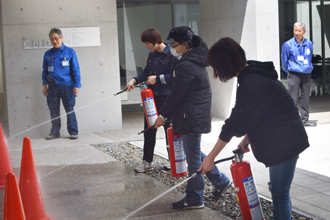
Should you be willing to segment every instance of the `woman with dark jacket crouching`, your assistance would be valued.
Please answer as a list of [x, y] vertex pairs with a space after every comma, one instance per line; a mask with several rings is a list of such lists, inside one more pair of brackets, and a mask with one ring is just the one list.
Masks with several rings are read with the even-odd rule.
[[278, 75], [272, 62], [246, 61], [245, 53], [242, 47], [231, 38], [222, 38], [211, 47], [207, 57], [207, 62], [213, 67], [214, 73], [214, 78], [219, 78], [221, 82], [226, 82], [233, 77], [237, 77], [239, 86], [237, 88], [236, 103], [229, 118], [225, 122], [223, 126], [218, 140], [210, 154], [205, 158], [202, 165], [199, 169], [203, 174], [213, 169], [215, 158], [232, 138], [233, 136], [244, 137], [238, 147], [242, 149], [244, 153], [250, 151], [248, 146], [250, 143], [254, 155], [258, 161], [264, 163], [266, 167], [269, 167], [270, 179], [269, 186], [272, 196], [274, 208], [274, 220], [280, 220], [291, 219], [292, 209], [290, 197], [290, 189], [294, 174], [297, 160], [300, 153], [304, 151], [309, 145], [308, 138], [304, 127], [292, 98], [283, 85], [278, 79]]
[[[180, 59], [175, 62], [172, 78], [172, 89], [167, 99], [162, 107], [159, 111], [160, 116], [156, 120], [155, 127], [164, 126], [166, 118], [172, 117], [173, 123], [173, 131], [174, 135], [181, 134], [188, 167], [189, 175], [191, 175], [197, 171], [206, 155], [201, 150], [200, 142], [202, 133], [209, 133], [211, 129], [211, 100], [212, 96], [208, 73], [206, 69], [208, 65], [206, 59], [208, 48], [201, 38], [193, 34], [190, 28], [182, 26], [178, 27], [172, 29], [164, 43], [170, 44], [172, 54]], [[174, 209], [191, 209], [202, 208], [204, 205], [203, 200], [204, 180], [203, 175], [200, 174], [188, 181], [186, 189], [186, 195], [181, 201], [171, 204]], [[214, 199], [218, 200], [223, 192], [230, 186], [231, 181], [215, 167], [205, 174], [215, 186], [215, 190], [213, 191]]]

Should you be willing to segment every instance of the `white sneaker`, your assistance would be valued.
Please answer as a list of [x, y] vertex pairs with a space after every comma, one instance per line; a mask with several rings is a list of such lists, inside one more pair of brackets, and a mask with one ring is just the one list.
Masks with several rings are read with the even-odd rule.
[[150, 163], [146, 161], [143, 160], [142, 162], [143, 163], [135, 167], [135, 171], [139, 173], [145, 172], [146, 171], [153, 170], [154, 168], [152, 164], [153, 163]]
[[163, 170], [171, 170], [171, 166], [170, 162], [166, 162], [168, 163], [165, 163], [163, 168], [165, 169]]

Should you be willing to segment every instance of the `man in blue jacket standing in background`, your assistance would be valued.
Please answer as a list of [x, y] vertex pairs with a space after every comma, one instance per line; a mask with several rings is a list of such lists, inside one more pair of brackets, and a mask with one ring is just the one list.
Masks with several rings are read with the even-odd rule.
[[313, 46], [312, 42], [304, 37], [306, 30], [305, 24], [297, 21], [294, 25], [294, 37], [283, 44], [281, 58], [283, 71], [288, 74], [288, 79], [289, 92], [294, 101], [294, 103], [297, 107], [297, 105], [299, 94], [299, 88], [301, 88], [301, 106], [300, 110], [302, 122], [303, 122], [304, 126], [315, 126], [316, 124], [309, 122], [309, 97], [310, 93], [311, 73], [313, 69], [313, 66], [311, 62], [313, 53]]
[[70, 135], [70, 139], [78, 139], [78, 129], [76, 117], [74, 110], [75, 102], [75, 98], [78, 93], [81, 86], [80, 78], [80, 70], [78, 60], [75, 51], [63, 44], [63, 36], [61, 30], [56, 28], [52, 28], [49, 34], [49, 37], [53, 48], [45, 52], [43, 63], [43, 70], [42, 74], [43, 86], [43, 93], [47, 98], [47, 104], [50, 111], [52, 127], [50, 133], [46, 138], [46, 140], [51, 140], [60, 137], [60, 129], [61, 125], [60, 112], [60, 101], [61, 99], [67, 115], [67, 129]]

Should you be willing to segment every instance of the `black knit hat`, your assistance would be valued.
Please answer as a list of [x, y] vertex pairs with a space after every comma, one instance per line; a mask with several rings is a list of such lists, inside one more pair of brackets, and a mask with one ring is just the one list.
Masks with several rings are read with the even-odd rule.
[[166, 44], [171, 44], [175, 42], [175, 41], [181, 43], [189, 41], [191, 41], [193, 37], [194, 33], [189, 27], [184, 26], [180, 26], [172, 29], [171, 30], [168, 36], [163, 42]]

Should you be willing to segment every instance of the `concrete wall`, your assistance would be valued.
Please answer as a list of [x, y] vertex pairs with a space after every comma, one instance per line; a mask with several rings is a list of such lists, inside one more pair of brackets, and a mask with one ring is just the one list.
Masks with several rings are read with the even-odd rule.
[[[237, 41], [244, 48], [248, 60], [273, 61], [277, 71], [280, 70], [279, 58], [278, 21], [278, 1], [268, 0], [212, 0], [208, 1], [200, 0], [201, 28], [201, 36], [208, 45], [210, 47], [218, 40], [222, 37], [230, 37]], [[210, 76], [213, 95], [212, 104], [212, 116], [225, 119], [230, 115], [231, 110], [235, 103], [236, 89], [237, 83], [236, 78], [226, 83], [222, 83], [218, 80], [212, 80], [213, 74], [212, 68], [208, 68]]]
[[[81, 69], [82, 87], [78, 95], [75, 108], [80, 132], [120, 129], [122, 125], [121, 118], [121, 108], [120, 97], [113, 97], [114, 92], [119, 91], [119, 63], [116, 7], [116, 0], [61, 0], [55, 1], [33, 0], [17, 0], [13, 1], [1, 1], [2, 27], [2, 61], [4, 73], [4, 91], [7, 108], [6, 114], [8, 122], [7, 128], [10, 137], [24, 136], [35, 137], [43, 137], [48, 135], [51, 127], [49, 111], [46, 102], [46, 98], [42, 94], [42, 82], [41, 78], [43, 55], [47, 49], [23, 50], [23, 40], [39, 40], [48, 39], [48, 33], [52, 27], [100, 27], [101, 41], [101, 46], [93, 47], [75, 47]], [[62, 121], [61, 136], [67, 136], [65, 110], [61, 107]]]

